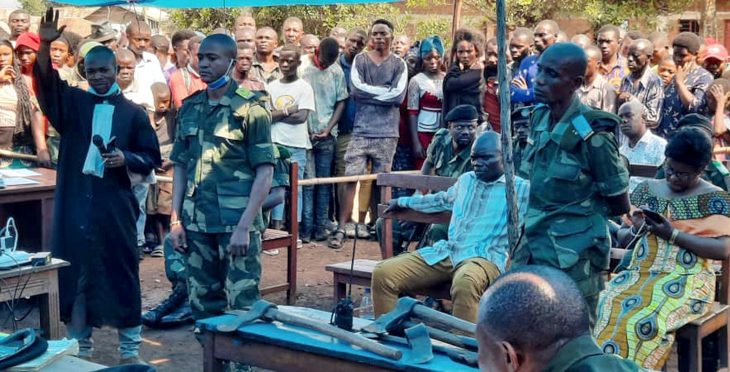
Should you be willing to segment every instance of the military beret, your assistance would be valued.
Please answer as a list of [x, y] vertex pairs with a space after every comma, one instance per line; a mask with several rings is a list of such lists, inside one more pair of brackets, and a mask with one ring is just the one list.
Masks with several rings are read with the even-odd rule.
[[701, 45], [701, 41], [700, 37], [695, 34], [691, 32], [682, 32], [676, 36], [672, 42], [672, 47], [680, 47], [685, 48], [692, 54], [696, 54], [699, 50]]
[[523, 106], [525, 107], [520, 107], [513, 110], [511, 114], [511, 118], [512, 122], [515, 122], [529, 120], [531, 114], [534, 107], [532, 106]]
[[464, 121], [474, 121], [478, 119], [478, 114], [475, 107], [471, 105], [466, 105], [462, 104], [455, 107], [450, 111], [448, 113], [445, 118], [445, 122]]
[[692, 127], [701, 129], [706, 132], [712, 136], [713, 132], [713, 126], [709, 119], [705, 116], [698, 114], [694, 113], [692, 114], [688, 114], [681, 118], [677, 124], [678, 128], [688, 127]]

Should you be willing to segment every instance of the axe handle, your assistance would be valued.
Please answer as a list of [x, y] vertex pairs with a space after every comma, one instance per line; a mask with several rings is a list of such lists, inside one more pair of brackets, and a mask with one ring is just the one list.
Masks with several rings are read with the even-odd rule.
[[35, 155], [34, 155], [19, 153], [7, 150], [0, 150], [0, 156], [12, 159], [16, 159], [33, 161], [37, 162], [39, 158]]
[[445, 314], [421, 304], [418, 304], [413, 307], [412, 313], [418, 318], [430, 323], [433, 323], [444, 326], [451, 329], [455, 329], [470, 335], [476, 335], [476, 324]]
[[274, 320], [284, 323], [315, 330], [327, 335], [347, 342], [352, 345], [357, 346], [365, 350], [390, 359], [398, 360], [403, 356], [401, 351], [384, 345], [356, 334], [346, 331], [328, 324], [315, 321], [307, 318], [285, 313], [275, 309], [270, 309], [266, 312], [265, 317]]

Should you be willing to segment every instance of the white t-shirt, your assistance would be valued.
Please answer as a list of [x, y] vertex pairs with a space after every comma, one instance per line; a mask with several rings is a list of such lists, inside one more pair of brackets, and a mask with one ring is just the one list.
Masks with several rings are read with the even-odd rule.
[[[292, 105], [298, 105], [299, 109], [305, 109], [310, 111], [310, 115], [314, 115], [315, 109], [314, 93], [310, 84], [300, 78], [291, 83], [283, 83], [278, 80], [273, 81], [266, 86], [267, 90], [270, 95], [272, 104], [272, 110], [281, 110], [285, 107]], [[300, 123], [294, 124], [279, 122], [273, 123], [271, 129], [272, 142], [282, 145], [292, 147], [311, 149], [311, 144], [306, 120]]]

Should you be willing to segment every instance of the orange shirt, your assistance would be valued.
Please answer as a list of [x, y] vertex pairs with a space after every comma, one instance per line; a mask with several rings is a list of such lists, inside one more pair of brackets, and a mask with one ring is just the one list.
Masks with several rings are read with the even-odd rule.
[[207, 85], [200, 79], [200, 77], [193, 73], [189, 73], [183, 69], [178, 69], [171, 75], [169, 83], [173, 102], [176, 108], [181, 108], [183, 100], [198, 91], [206, 89]]

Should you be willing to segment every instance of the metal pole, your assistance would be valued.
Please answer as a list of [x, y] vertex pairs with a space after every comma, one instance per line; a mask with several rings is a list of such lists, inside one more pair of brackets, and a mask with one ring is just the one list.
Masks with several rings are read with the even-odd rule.
[[506, 56], [507, 49], [506, 44], [507, 37], [506, 26], [506, 17], [505, 0], [496, 0], [497, 26], [498, 62], [498, 85], [500, 104], [501, 139], [503, 154], [503, 160], [506, 182], [506, 193], [508, 209], [508, 228], [510, 252], [513, 253], [519, 238], [519, 230], [518, 209], [515, 188], [515, 173], [513, 159], [511, 118], [510, 83], [508, 80], [507, 61]]

